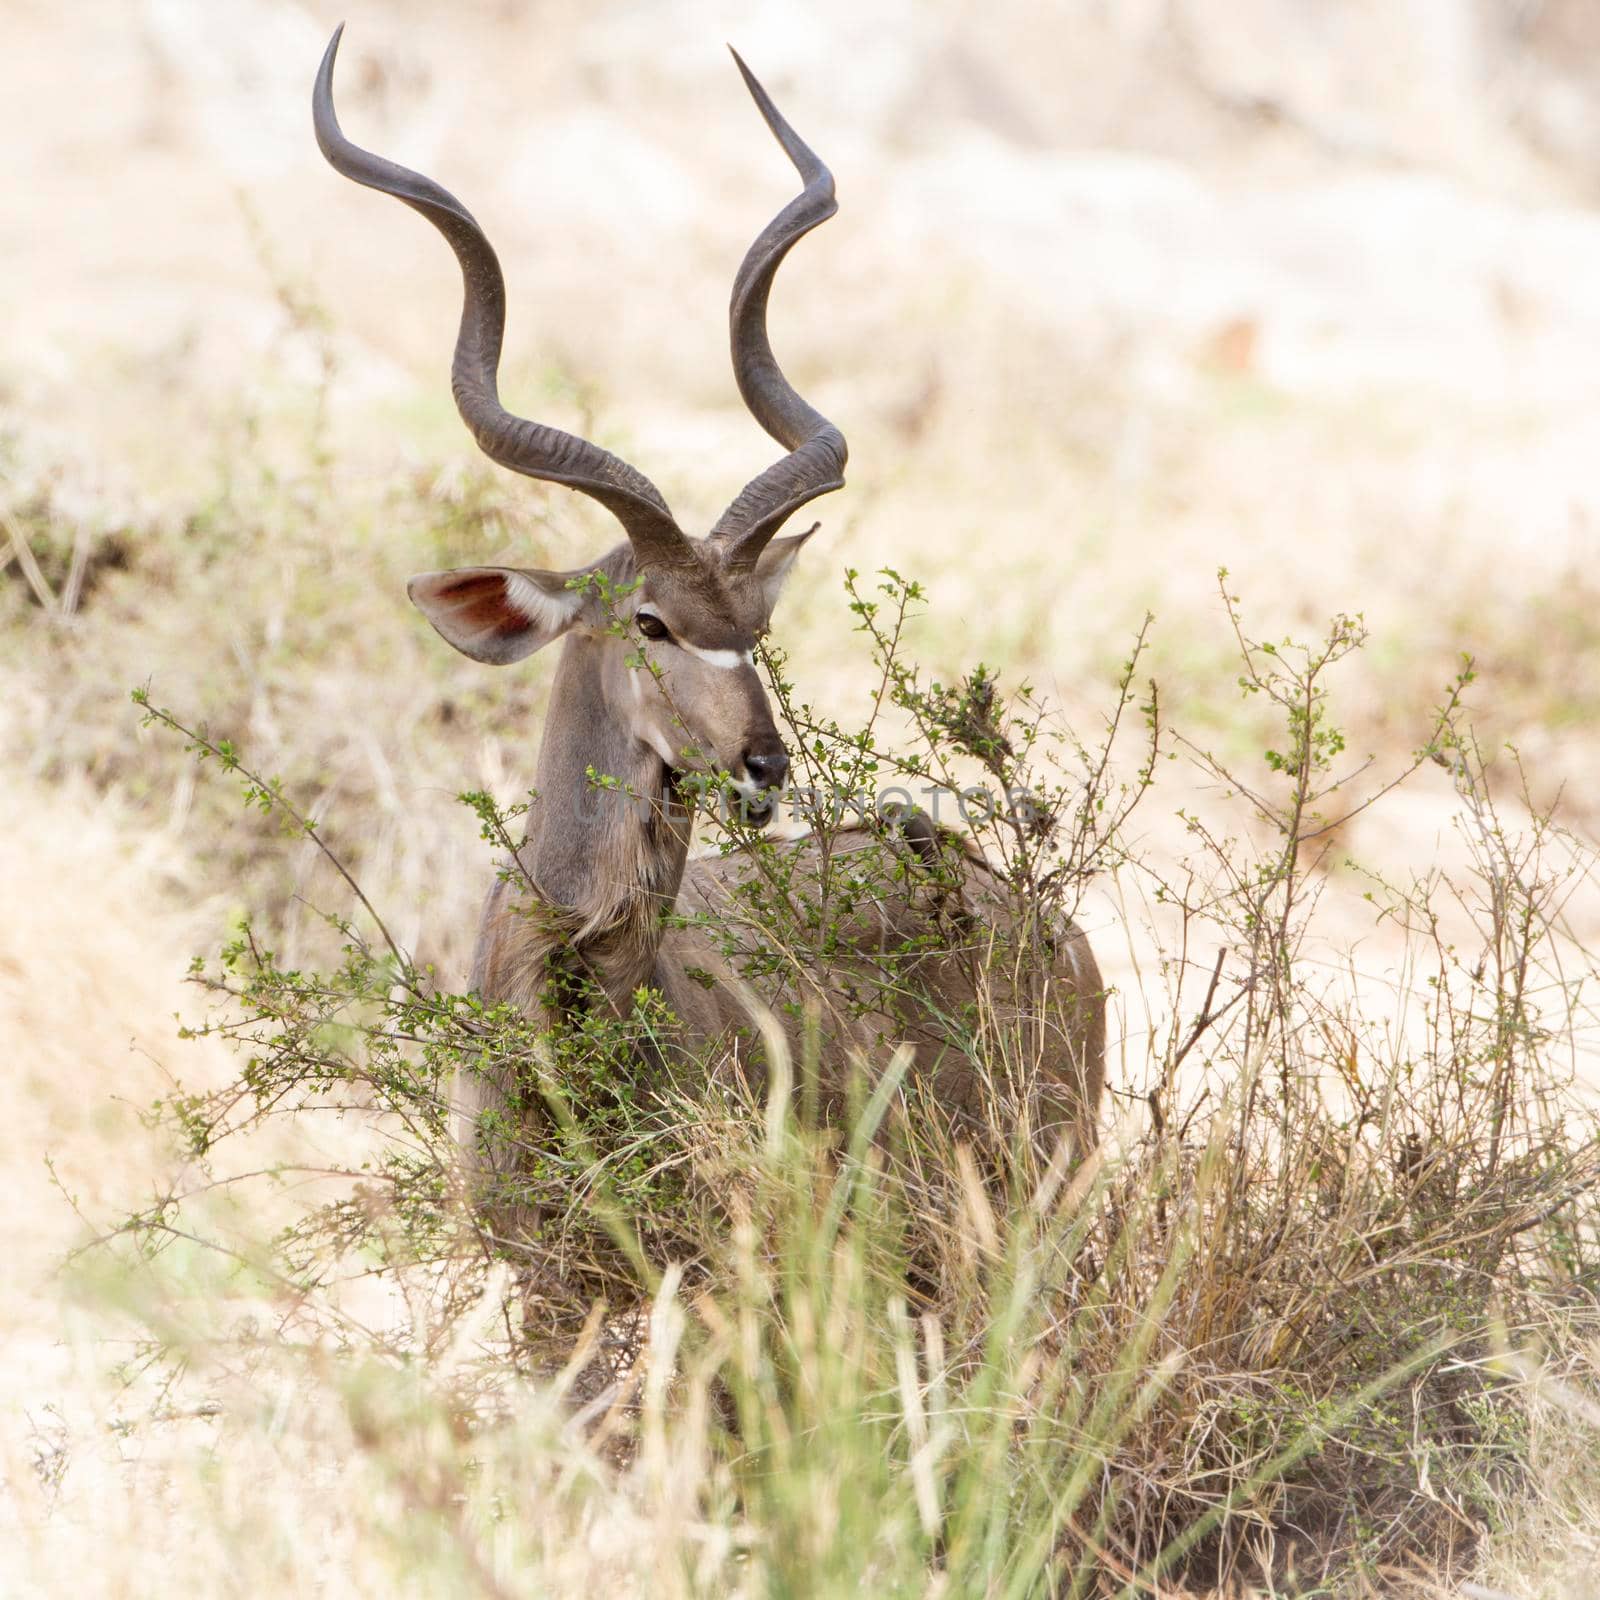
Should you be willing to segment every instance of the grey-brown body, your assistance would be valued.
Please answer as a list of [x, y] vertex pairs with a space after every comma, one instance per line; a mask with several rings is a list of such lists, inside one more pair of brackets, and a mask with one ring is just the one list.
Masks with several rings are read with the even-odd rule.
[[[407, 593], [445, 640], [476, 660], [506, 666], [560, 640], [561, 653], [518, 872], [493, 889], [485, 911], [471, 981], [488, 1002], [507, 1003], [554, 1030], [569, 1024], [570, 999], [550, 999], [553, 964], [592, 979], [602, 1002], [626, 1014], [638, 988], [658, 989], [677, 1018], [675, 1040], [654, 1063], [705, 1062], [715, 1071], [761, 1071], [740, 964], [770, 932], [741, 920], [738, 885], [748, 857], [687, 862], [693, 820], [680, 792], [693, 777], [723, 785], [768, 819], [790, 768], [753, 655], [790, 569], [811, 534], [777, 535], [794, 510], [843, 485], [846, 440], [784, 377], [767, 336], [767, 299], [790, 248], [837, 210], [832, 176], [741, 62], [738, 67], [763, 117], [804, 184], [755, 240], [735, 275], [729, 337], [738, 388], [755, 419], [788, 453], [745, 485], [704, 539], [684, 534], [657, 488], [634, 467], [589, 441], [508, 412], [497, 394], [506, 286], [486, 234], [460, 201], [431, 179], [356, 147], [341, 132], [331, 99], [337, 32], [315, 80], [312, 114], [319, 147], [336, 171], [408, 204], [442, 233], [461, 265], [464, 297], [452, 369], [454, 401], [481, 449], [504, 467], [587, 494], [619, 520], [628, 541], [578, 572], [480, 566], [413, 577]], [[778, 987], [756, 996], [791, 1028], [795, 1010], [815, 1015], [831, 1097], [854, 1060], [882, 1063], [901, 1042], [914, 1047], [910, 1089], [955, 1117], [977, 1110], [983, 1072], [1004, 1072], [1036, 1138], [1071, 1133], [1080, 1148], [1092, 1144], [1103, 1077], [1103, 997], [1094, 959], [1078, 929], [1015, 926], [1029, 906], [959, 846], [943, 869], [874, 874], [879, 887], [856, 905], [823, 960], [780, 962]], [[540, 1135], [537, 1101], [475, 1071], [461, 1081], [462, 1144], [480, 1174], [513, 1170]], [[824, 881], [826, 856], [899, 849], [914, 857], [904, 839], [863, 828], [792, 846], [797, 882]], [[701, 916], [707, 926], [667, 926], [674, 910]]]
[[[744, 918], [735, 889], [749, 864], [738, 854], [687, 861], [675, 910], [694, 922], [664, 929], [654, 950], [630, 959], [619, 942], [610, 944], [614, 975], [658, 991], [681, 1024], [677, 1057], [737, 1075], [759, 1096], [768, 1076], [753, 1003], [778, 1023], [794, 1056], [804, 1051], [794, 1013], [816, 1016], [824, 1080], [837, 1096], [858, 1064], [870, 1074], [904, 1041], [915, 1050], [908, 1083], [959, 1115], [982, 1114], [986, 1071], [967, 1051], [1002, 1035], [1022, 1047], [1023, 1060], [1002, 1045], [993, 1055], [1036, 1100], [1041, 1143], [1065, 1133], [1080, 1153], [1094, 1146], [1104, 1078], [1104, 986], [1086, 935], [1069, 921], [1046, 939], [1040, 965], [1017, 971], [1021, 947], [1009, 925], [1013, 897], [987, 866], [968, 856], [955, 889], [931, 881], [876, 900], [870, 913], [855, 915], [826, 971], [809, 973], [798, 963], [777, 983], [750, 985], [740, 973], [741, 960], [771, 948]], [[505, 1001], [538, 1016], [550, 945], [525, 931], [535, 922], [510, 879], [497, 883], [486, 900], [471, 983], [488, 1002]], [[824, 851], [837, 858], [893, 850], [893, 840], [877, 830], [855, 827], [774, 847], [799, 857], [791, 870], [801, 882], [819, 874]], [[457, 1084], [462, 1143], [472, 1149], [484, 1109], [505, 1109], [508, 1089], [472, 1072]], [[940, 934], [935, 954], [919, 947], [934, 926]], [[888, 987], [895, 1001], [871, 1004]]]
[[[774, 931], [755, 922], [737, 890], [755, 863], [745, 851], [688, 859], [693, 820], [665, 761], [616, 719], [606, 692], [606, 643], [577, 636], [565, 641], [540, 760], [537, 796], [517, 871], [497, 881], [485, 904], [471, 982], [483, 998], [561, 1026], [549, 1003], [552, 968], [574, 965], [622, 1016], [642, 986], [659, 992], [679, 1024], [663, 1070], [706, 1069], [739, 1077], [758, 1096], [765, 1090], [766, 1062], [754, 1003], [788, 1034], [795, 1059], [803, 1053], [798, 1016], [817, 1032], [825, 1109], [839, 1100], [853, 1069], [880, 1070], [901, 1042], [913, 1047], [907, 1092], [957, 1118], [979, 1118], [991, 1107], [1027, 1108], [1033, 1139], [1046, 1151], [1064, 1135], [1081, 1151], [1093, 1146], [1104, 1073], [1104, 987], [1086, 937], [1069, 922], [1028, 935], [1016, 926], [1019, 897], [967, 849], [946, 850], [934, 872], [893, 828], [853, 827], [771, 847], [797, 858], [780, 864], [780, 876], [807, 889], [859, 866], [872, 892], [832, 928], [838, 939], [824, 968], [792, 948], [766, 981], [744, 982], [743, 961], [771, 947]], [[513, 1085], [473, 1068], [457, 1081], [460, 1138], [483, 1191], [513, 1174], [537, 1146], [537, 1107]], [[595, 791], [589, 769], [620, 779], [621, 791]]]

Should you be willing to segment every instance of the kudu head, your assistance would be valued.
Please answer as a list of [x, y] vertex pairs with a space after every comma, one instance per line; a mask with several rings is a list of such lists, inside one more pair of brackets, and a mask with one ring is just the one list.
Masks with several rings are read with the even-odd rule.
[[496, 380], [505, 320], [505, 283], [494, 251], [469, 211], [434, 181], [356, 147], [342, 136], [330, 90], [342, 26], [328, 45], [312, 96], [316, 137], [325, 157], [342, 175], [401, 199], [435, 225], [454, 249], [464, 276], [464, 305], [451, 374], [455, 403], [481, 449], [503, 467], [578, 490], [603, 504], [623, 526], [627, 541], [576, 572], [486, 566], [423, 574], [408, 583], [410, 597], [447, 641], [476, 660], [497, 664], [518, 660], [559, 638], [573, 634], [598, 645], [605, 710], [675, 772], [726, 773], [758, 822], [772, 815], [762, 796], [784, 784], [789, 763], [751, 654], [808, 532], [780, 538], [780, 526], [807, 501], [842, 486], [847, 446], [838, 430], [799, 396], [776, 363], [766, 329], [766, 307], [776, 271], [793, 244], [836, 211], [832, 176], [781, 115], [736, 52], [734, 58], [760, 111], [802, 179], [804, 189], [770, 223], [747, 252], [736, 276], [730, 310], [732, 357], [739, 389], [753, 416], [789, 453], [746, 486], [704, 539], [684, 534], [655, 486], [633, 467], [589, 441], [509, 413], [499, 403]]

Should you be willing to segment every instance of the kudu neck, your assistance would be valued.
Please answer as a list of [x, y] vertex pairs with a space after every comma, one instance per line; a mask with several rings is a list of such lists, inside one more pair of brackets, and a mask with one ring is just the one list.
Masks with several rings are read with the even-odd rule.
[[662, 758], [634, 735], [608, 681], [607, 656], [615, 641], [572, 634], [562, 647], [537, 765], [537, 791], [520, 857], [542, 901], [571, 915], [560, 919], [584, 964], [621, 1005], [652, 973], [661, 935], [661, 918], [676, 900], [687, 855], [693, 817], [672, 790]]

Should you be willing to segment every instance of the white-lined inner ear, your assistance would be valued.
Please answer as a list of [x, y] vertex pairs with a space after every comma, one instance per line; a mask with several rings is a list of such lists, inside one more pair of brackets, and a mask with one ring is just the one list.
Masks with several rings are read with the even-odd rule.
[[406, 585], [409, 596], [443, 637], [456, 648], [475, 659], [499, 666], [520, 660], [562, 636], [582, 615], [584, 599], [580, 591], [565, 589], [563, 575], [498, 568], [465, 568], [416, 575]]
[[534, 625], [551, 630], [562, 629], [572, 620], [582, 602], [582, 596], [577, 590], [565, 590], [558, 594], [550, 592], [521, 573], [508, 571], [505, 575], [506, 599]]
[[754, 666], [753, 652], [727, 649], [709, 649], [678, 640], [679, 646], [688, 653], [712, 666], [724, 669], [732, 669], [741, 666]]

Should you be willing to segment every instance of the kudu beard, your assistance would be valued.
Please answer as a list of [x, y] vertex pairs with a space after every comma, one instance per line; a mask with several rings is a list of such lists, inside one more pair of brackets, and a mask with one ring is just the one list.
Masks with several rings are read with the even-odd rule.
[[[936, 785], [846, 789], [837, 785], [786, 784], [781, 788], [747, 796], [725, 779], [697, 773], [675, 773], [671, 786], [679, 802], [728, 824], [765, 824], [782, 815], [813, 828], [861, 827], [890, 816], [926, 815], [936, 827], [958, 821], [969, 829], [999, 819], [1034, 830], [1044, 822], [1048, 813], [1032, 790], [1019, 785], [997, 790], [981, 784], [958, 790]], [[619, 807], [641, 818], [661, 809], [663, 797], [595, 778], [584, 782], [576, 804], [579, 817], [593, 821]]]

